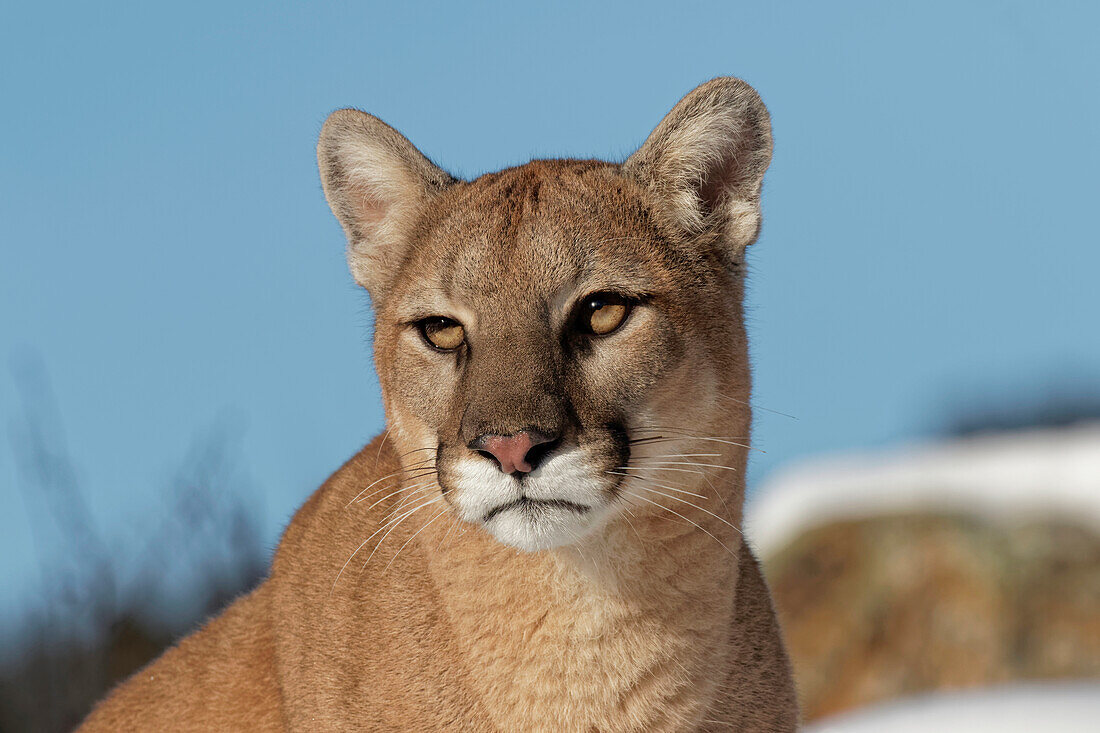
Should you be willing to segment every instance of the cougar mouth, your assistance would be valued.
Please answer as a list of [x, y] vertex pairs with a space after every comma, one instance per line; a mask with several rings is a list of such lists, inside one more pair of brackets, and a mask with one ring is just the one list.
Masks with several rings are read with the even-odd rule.
[[536, 499], [525, 495], [516, 500], [500, 505], [492, 509], [484, 516], [483, 521], [487, 523], [503, 512], [513, 509], [518, 509], [526, 513], [538, 512], [547, 508], [555, 508], [568, 510], [578, 514], [584, 514], [590, 511], [592, 507], [561, 499]]
[[503, 544], [525, 551], [538, 551], [575, 543], [597, 529], [614, 514], [618, 496], [618, 478], [608, 471], [618, 463], [602, 450], [574, 446], [566, 450], [555, 450], [531, 472], [524, 474], [505, 474], [493, 463], [461, 446], [438, 462], [438, 480], [444, 499], [461, 520], [481, 527]]

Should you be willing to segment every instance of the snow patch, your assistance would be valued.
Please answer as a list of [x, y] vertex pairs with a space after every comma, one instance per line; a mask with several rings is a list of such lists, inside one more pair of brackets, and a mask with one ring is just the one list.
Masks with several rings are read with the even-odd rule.
[[1073, 733], [1097, 730], [1097, 722], [1100, 718], [1100, 682], [1070, 682], [1003, 686], [967, 692], [938, 693], [867, 708], [857, 712], [825, 719], [803, 729], [805, 733], [923, 733], [972, 733], [976, 731], [995, 731], [999, 733]]
[[802, 462], [769, 478], [746, 507], [745, 530], [754, 547], [764, 555], [781, 548], [804, 530], [834, 521], [886, 513], [929, 510], [968, 513], [999, 520], [1025, 519], [1034, 516], [1072, 519], [1100, 531], [1100, 423], [1065, 428], [973, 436], [952, 441], [877, 452], [861, 453]]

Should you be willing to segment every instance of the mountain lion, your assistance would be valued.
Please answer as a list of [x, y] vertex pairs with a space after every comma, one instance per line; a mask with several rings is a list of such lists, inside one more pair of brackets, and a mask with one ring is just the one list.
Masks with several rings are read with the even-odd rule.
[[773, 148], [768, 113], [755, 91], [738, 79], [718, 77], [685, 96], [627, 161], [541, 160], [466, 182], [450, 176], [379, 119], [356, 110], [335, 111], [322, 129], [317, 154], [325, 196], [347, 234], [349, 270], [370, 294], [375, 314], [374, 353], [387, 415], [387, 430], [336, 472], [297, 513], [281, 538], [267, 581], [113, 691], [84, 723], [84, 730], [635, 731], [790, 731], [798, 724], [790, 669], [765, 582], [740, 530], [750, 418], [750, 375], [742, 308], [744, 251], [759, 231], [761, 183]]

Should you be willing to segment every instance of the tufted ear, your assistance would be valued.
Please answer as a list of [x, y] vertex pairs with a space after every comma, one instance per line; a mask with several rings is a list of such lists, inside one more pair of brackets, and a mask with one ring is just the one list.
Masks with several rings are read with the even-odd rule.
[[403, 255], [411, 229], [424, 204], [454, 182], [454, 178], [433, 164], [403, 136], [379, 119], [358, 110], [344, 109], [333, 113], [324, 124], [317, 147], [318, 162], [323, 189], [330, 207], [344, 228], [348, 242], [347, 254], [349, 267], [354, 278], [376, 298], [384, 292], [395, 267]]
[[622, 171], [653, 191], [668, 215], [689, 234], [716, 233], [727, 245], [729, 254], [734, 257], [755, 240], [761, 224], [760, 197], [762, 179], [771, 159], [772, 139], [768, 112], [758, 94], [746, 83], [733, 77], [719, 77], [703, 84], [684, 97], [659, 124], [638, 150], [625, 161]]

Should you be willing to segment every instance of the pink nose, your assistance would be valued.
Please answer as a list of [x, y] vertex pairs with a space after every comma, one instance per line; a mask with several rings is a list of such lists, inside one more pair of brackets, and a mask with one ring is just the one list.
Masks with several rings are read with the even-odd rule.
[[517, 471], [527, 473], [533, 471], [533, 466], [528, 462], [527, 458], [530, 451], [534, 446], [548, 441], [549, 439], [537, 434], [533, 435], [528, 431], [521, 431], [509, 436], [496, 435], [492, 434], [483, 436], [476, 441], [478, 449], [490, 453], [498, 462], [502, 472], [509, 474]]

